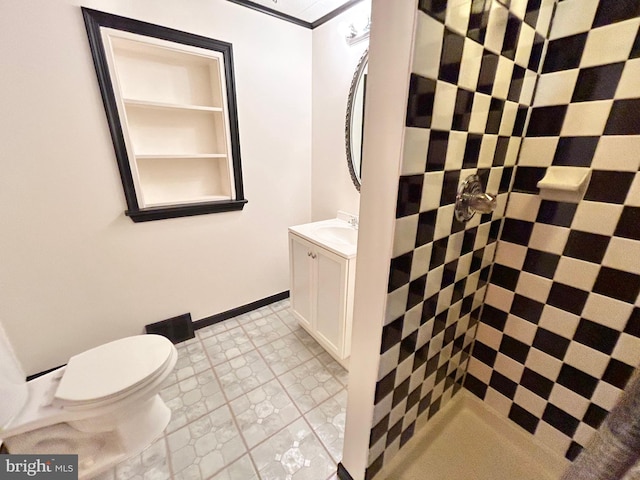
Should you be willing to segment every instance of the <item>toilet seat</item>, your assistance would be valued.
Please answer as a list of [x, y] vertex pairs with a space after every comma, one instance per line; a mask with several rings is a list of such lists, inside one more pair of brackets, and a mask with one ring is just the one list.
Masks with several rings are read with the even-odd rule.
[[141, 335], [120, 339], [83, 352], [71, 358], [64, 371], [53, 397], [53, 404], [69, 411], [93, 409], [114, 403], [153, 383], [175, 364], [176, 350], [167, 338], [157, 335]]
[[133, 454], [139, 453], [161, 435], [171, 419], [171, 411], [159, 395], [167, 377], [171, 374], [178, 357], [177, 349], [167, 338], [156, 335], [142, 335], [114, 341], [75, 356], [65, 366], [23, 383], [27, 390], [26, 400], [20, 409], [2, 429], [2, 439], [12, 453], [23, 454], [49, 453], [53, 447], [58, 454], [65, 448], [73, 452], [80, 452], [83, 458], [78, 461], [80, 480], [95, 477]]

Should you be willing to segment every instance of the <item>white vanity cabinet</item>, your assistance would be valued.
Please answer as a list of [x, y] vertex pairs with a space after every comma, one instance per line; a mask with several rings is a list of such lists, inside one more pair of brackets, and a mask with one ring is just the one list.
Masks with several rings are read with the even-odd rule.
[[347, 369], [350, 352], [355, 272], [355, 256], [341, 255], [339, 250], [333, 249], [289, 230], [290, 284], [291, 310], [302, 326], [341, 364]]

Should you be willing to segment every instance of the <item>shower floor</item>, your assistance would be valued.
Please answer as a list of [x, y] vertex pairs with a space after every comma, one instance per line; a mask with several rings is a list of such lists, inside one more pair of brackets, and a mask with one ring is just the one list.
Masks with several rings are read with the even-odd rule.
[[535, 443], [532, 437], [495, 413], [474, 396], [463, 390], [424, 427], [420, 430], [375, 478], [384, 480], [558, 480], [569, 462], [557, 454]]

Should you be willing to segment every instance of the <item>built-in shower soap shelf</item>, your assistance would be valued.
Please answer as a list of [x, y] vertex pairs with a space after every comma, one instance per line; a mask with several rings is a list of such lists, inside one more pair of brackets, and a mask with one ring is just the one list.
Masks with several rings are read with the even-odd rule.
[[591, 168], [583, 167], [557, 166], [550, 166], [547, 170], [544, 176], [536, 185], [540, 190], [540, 195], [543, 199], [571, 203], [578, 203], [583, 197], [589, 183], [591, 175]]

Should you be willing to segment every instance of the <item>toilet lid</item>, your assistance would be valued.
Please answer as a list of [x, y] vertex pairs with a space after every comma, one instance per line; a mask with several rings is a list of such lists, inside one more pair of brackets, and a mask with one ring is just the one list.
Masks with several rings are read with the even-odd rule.
[[97, 402], [103, 399], [118, 395], [139, 385], [164, 368], [170, 358], [174, 347], [170, 341], [163, 336], [155, 335], [140, 335], [117, 340], [86, 351], [71, 358], [67, 365], [62, 378], [55, 393], [55, 398], [63, 403], [78, 403]]

